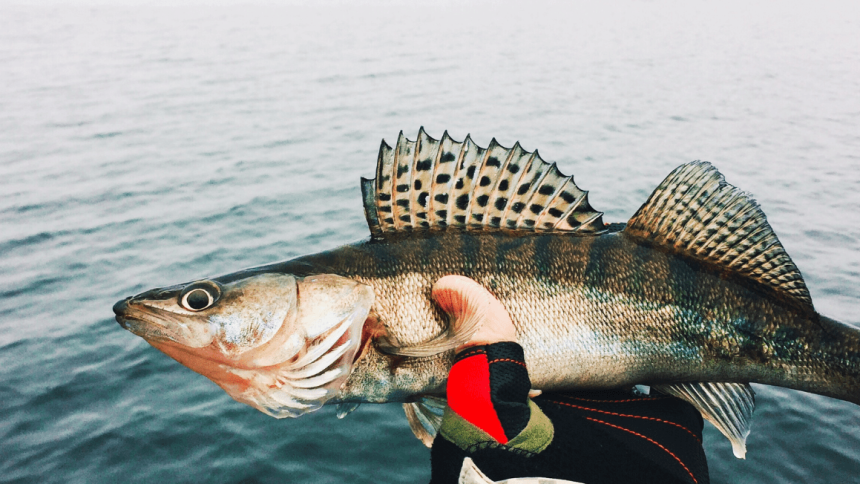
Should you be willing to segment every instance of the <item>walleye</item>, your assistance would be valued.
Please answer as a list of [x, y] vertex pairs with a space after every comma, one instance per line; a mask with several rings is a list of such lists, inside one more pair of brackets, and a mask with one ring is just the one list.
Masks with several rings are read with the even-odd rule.
[[749, 381], [816, 393], [860, 404], [860, 330], [817, 314], [800, 274], [752, 198], [724, 181], [723, 176], [709, 163], [693, 162], [674, 169], [626, 224], [606, 224], [571, 178], [517, 144], [508, 150], [493, 140], [485, 150], [470, 140], [432, 139], [421, 129], [415, 142], [400, 135], [395, 147], [381, 143], [375, 179], [362, 179], [362, 193], [371, 239], [317, 254], [146, 292], [115, 304], [116, 321], [169, 356], [215, 382], [235, 399], [276, 417], [295, 417], [334, 403], [341, 418], [363, 402], [403, 402], [413, 432], [427, 444], [438, 428], [452, 349], [468, 339], [477, 327], [467, 318], [449, 321], [430, 298], [431, 285], [443, 275], [458, 274], [473, 278], [491, 291], [507, 309], [516, 327], [535, 389], [546, 390], [618, 388], [646, 384], [691, 402], [732, 441], [735, 454], [741, 457], [755, 400]]

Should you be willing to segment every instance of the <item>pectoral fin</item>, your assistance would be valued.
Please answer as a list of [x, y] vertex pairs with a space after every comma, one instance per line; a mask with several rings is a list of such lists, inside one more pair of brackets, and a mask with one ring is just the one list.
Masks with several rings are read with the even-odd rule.
[[731, 442], [734, 455], [738, 458], [745, 458], [746, 448], [745, 441], [750, 432], [750, 425], [755, 406], [755, 393], [749, 384], [739, 383], [722, 383], [702, 382], [700, 383], [686, 383], [666, 385], [654, 385], [652, 388], [669, 395], [677, 397], [690, 403]]
[[349, 402], [351, 403], [341, 403], [336, 406], [336, 414], [338, 419], [342, 419], [357, 409], [360, 405], [360, 403]]

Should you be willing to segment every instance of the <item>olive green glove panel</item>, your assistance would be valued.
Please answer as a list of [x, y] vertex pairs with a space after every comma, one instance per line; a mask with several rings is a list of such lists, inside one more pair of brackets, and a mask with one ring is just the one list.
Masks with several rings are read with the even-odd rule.
[[506, 444], [501, 444], [486, 432], [469, 422], [449, 408], [445, 409], [440, 433], [442, 437], [458, 446], [462, 450], [469, 452], [488, 447], [499, 447], [523, 454], [538, 454], [548, 447], [554, 436], [554, 428], [552, 423], [549, 419], [533, 401], [529, 400], [530, 417], [526, 427]]

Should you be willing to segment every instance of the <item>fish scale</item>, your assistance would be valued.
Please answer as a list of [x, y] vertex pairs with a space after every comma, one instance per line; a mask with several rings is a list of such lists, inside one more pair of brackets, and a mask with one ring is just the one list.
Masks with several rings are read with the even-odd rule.
[[[383, 244], [363, 243], [297, 260], [372, 285], [377, 296], [373, 309], [399, 344], [407, 346], [426, 341], [441, 333], [447, 324], [430, 299], [431, 284], [446, 274], [460, 274], [474, 279], [492, 291], [510, 313], [522, 342], [535, 388], [549, 389], [618, 387], [643, 382], [695, 381], [756, 382], [795, 388], [858, 402], [859, 341], [851, 328], [834, 324], [780, 300], [761, 297], [765, 289], [722, 277], [718, 272], [650, 247], [620, 232], [593, 238], [571, 237], [557, 234], [512, 237], [501, 233], [474, 234], [466, 233], [437, 233]], [[817, 340], [813, 330], [828, 324], [854, 352], [846, 361], [851, 361], [854, 378], [851, 387], [830, 388], [824, 377], [840, 353]], [[819, 347], [822, 358], [808, 362], [779, 359], [780, 354], [794, 355], [808, 347]], [[340, 397], [345, 400], [363, 397], [367, 390], [349, 380]], [[796, 383], [788, 366], [820, 375], [821, 379]], [[777, 329], [794, 333], [798, 339], [777, 338]], [[423, 388], [424, 393], [441, 393], [441, 388]], [[378, 353], [380, 358], [397, 358]], [[289, 264], [278, 270], [289, 271]]]

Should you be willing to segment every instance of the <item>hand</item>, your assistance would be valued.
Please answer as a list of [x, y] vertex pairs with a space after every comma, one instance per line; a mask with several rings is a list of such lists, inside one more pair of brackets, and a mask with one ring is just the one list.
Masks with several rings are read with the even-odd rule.
[[432, 296], [441, 309], [454, 318], [459, 318], [462, 314], [476, 312], [481, 314], [481, 323], [477, 331], [468, 342], [456, 348], [457, 353], [471, 346], [482, 345], [505, 341], [517, 342], [517, 335], [514, 326], [508, 313], [502, 304], [485, 288], [473, 280], [463, 276], [451, 275], [440, 278], [432, 287]]

